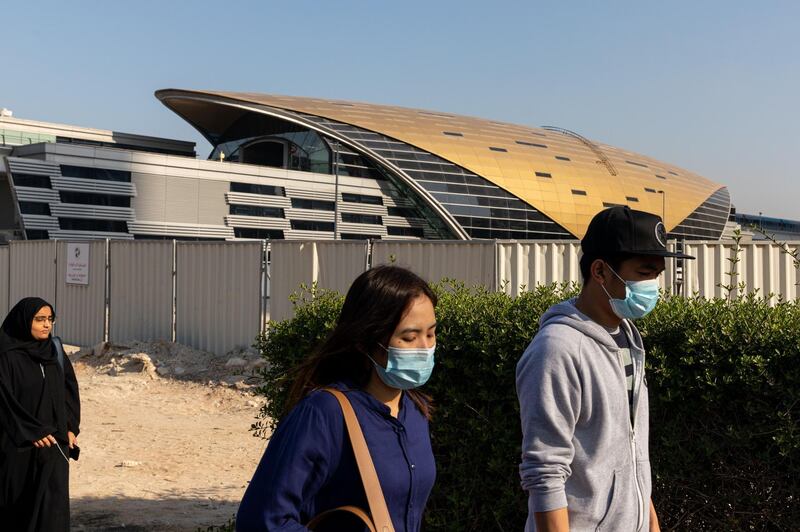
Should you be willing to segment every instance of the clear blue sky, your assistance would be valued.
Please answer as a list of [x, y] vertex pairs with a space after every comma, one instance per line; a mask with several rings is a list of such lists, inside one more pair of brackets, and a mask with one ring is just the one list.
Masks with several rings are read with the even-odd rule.
[[531, 125], [556, 125], [572, 129], [590, 138], [659, 158], [728, 185], [739, 211], [800, 219], [800, 28], [800, 1], [554, 2], [388, 1], [150, 1], [38, 1], [5, 3], [0, 10], [2, 51], [0, 75], [0, 105], [14, 109], [15, 116], [199, 141], [203, 157], [208, 147], [194, 130], [153, 98], [153, 90], [169, 87], [262, 92], [347, 99], [433, 109]]

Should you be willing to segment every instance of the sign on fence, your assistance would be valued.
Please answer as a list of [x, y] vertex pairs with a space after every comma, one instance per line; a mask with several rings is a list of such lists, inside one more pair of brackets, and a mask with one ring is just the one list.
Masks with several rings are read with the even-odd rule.
[[89, 285], [89, 270], [90, 248], [89, 243], [67, 243], [66, 248], [66, 284]]

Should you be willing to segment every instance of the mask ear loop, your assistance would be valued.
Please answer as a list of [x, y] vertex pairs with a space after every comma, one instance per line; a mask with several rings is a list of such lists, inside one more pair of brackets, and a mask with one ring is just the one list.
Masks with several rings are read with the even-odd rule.
[[[371, 360], [369, 361], [372, 361], [374, 365], [383, 369], [387, 369], [386, 368], [375, 361], [369, 354], [365, 353], [365, 356]], [[388, 353], [389, 352], [388, 348], [384, 346], [379, 342], [376, 344], [378, 345]], [[387, 366], [388, 364], [388, 359], [387, 361]]]
[[622, 282], [627, 286], [627, 281], [620, 276], [608, 263], [604, 262], [605, 265], [608, 266], [609, 270]]
[[[628, 283], [622, 278], [617, 273], [607, 262], [603, 261], [603, 264], [608, 267], [608, 268], [614, 275], [616, 277], [623, 283], [626, 288], [626, 298], [628, 293]], [[610, 294], [603, 284], [600, 285], [604, 291], [609, 299], [610, 300], [615, 299]]]
[[607, 290], [604, 285], [601, 284], [600, 286], [604, 291], [609, 299], [610, 300], [614, 299]]

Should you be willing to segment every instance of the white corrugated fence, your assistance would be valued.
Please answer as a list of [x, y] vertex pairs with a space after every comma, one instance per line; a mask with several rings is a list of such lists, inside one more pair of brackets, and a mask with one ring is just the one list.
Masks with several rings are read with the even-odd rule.
[[121, 240], [110, 242], [109, 271], [109, 337], [118, 342], [160, 340], [173, 341], [173, 321], [174, 299], [173, 281], [174, 275], [174, 245], [172, 241], [138, 241]]
[[175, 314], [176, 341], [200, 349], [224, 354], [233, 348], [252, 344], [261, 327], [261, 285], [263, 246], [262, 241], [250, 242], [177, 242], [176, 277], [177, 284]]
[[[0, 310], [2, 315], [23, 296], [39, 296], [56, 305], [58, 319], [56, 331], [66, 342], [88, 346], [105, 339], [120, 342], [139, 340], [171, 340], [222, 354], [234, 348], [250, 345], [265, 325], [265, 315], [274, 320], [290, 318], [293, 312], [289, 298], [303, 283], [345, 293], [353, 279], [370, 266], [389, 263], [409, 267], [433, 283], [446, 277], [514, 295], [539, 285], [564, 282], [581, 283], [579, 242], [573, 241], [482, 241], [460, 242], [413, 241], [292, 241], [258, 242], [90, 241], [87, 284], [77, 285], [66, 282], [67, 242], [33, 241], [0, 246]], [[800, 274], [791, 254], [800, 249], [800, 243], [743, 243], [736, 254], [733, 243], [707, 242], [685, 242], [682, 248], [698, 260], [668, 260], [661, 286], [670, 293], [711, 298], [728, 296], [727, 287], [744, 282], [746, 291], [771, 296], [771, 302], [800, 298]]]

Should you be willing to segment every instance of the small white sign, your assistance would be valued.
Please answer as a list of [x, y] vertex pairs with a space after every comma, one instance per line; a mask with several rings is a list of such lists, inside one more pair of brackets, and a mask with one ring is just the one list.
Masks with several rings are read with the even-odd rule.
[[67, 243], [66, 272], [66, 283], [70, 284], [89, 285], [89, 251], [90, 247], [88, 243]]

